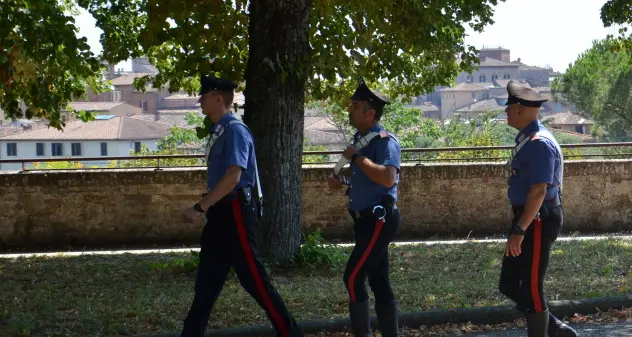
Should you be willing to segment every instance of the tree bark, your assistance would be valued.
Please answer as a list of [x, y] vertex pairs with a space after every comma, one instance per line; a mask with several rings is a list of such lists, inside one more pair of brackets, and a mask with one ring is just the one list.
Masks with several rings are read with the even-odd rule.
[[303, 140], [304, 108], [307, 67], [309, 60], [309, 22], [312, 0], [258, 0], [249, 2], [249, 58], [245, 76], [246, 81], [244, 122], [251, 128], [255, 139], [255, 144], [264, 199], [264, 214], [261, 224], [261, 250], [264, 256], [275, 263], [285, 264], [298, 252], [301, 240], [301, 194], [302, 172], [301, 168]]

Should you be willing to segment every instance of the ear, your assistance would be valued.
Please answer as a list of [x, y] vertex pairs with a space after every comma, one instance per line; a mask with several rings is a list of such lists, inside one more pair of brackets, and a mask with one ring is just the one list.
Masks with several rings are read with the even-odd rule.
[[366, 116], [370, 116], [374, 118], [372, 119], [375, 119], [375, 115], [376, 113], [375, 109], [371, 108], [365, 111], [366, 115]]

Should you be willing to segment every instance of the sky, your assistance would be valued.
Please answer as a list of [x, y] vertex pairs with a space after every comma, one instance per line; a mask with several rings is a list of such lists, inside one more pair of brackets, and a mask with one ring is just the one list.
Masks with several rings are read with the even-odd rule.
[[[520, 58], [523, 63], [534, 66], [552, 66], [554, 70], [562, 72], [583, 52], [591, 47], [593, 41], [604, 38], [609, 34], [617, 34], [617, 27], [604, 28], [600, 18], [600, 9], [607, 0], [507, 0], [494, 7], [493, 25], [487, 26], [481, 34], [469, 29], [465, 43], [480, 49], [500, 47], [510, 49], [512, 61]], [[86, 37], [93, 52], [97, 54], [102, 50], [99, 40], [102, 31], [95, 25], [95, 21], [90, 14], [82, 10], [81, 15], [75, 19], [80, 31], [78, 35]], [[116, 67], [131, 70], [131, 61], [121, 63]]]

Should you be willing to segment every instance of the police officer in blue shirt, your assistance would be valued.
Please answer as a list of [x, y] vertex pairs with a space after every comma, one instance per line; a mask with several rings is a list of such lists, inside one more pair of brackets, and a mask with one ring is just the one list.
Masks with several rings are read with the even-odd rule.
[[508, 97], [506, 112], [508, 125], [520, 131], [516, 137], [516, 144], [510, 160], [511, 174], [508, 180], [508, 197], [514, 214], [508, 238], [500, 276], [499, 288], [501, 292], [517, 304], [516, 308], [526, 316], [529, 337], [558, 337], [577, 336], [575, 331], [548, 312], [548, 308], [543, 291], [543, 283], [550, 257], [551, 247], [561, 231], [563, 220], [561, 197], [563, 174], [563, 157], [561, 149], [552, 133], [543, 126], [538, 118], [539, 108], [546, 99], [533, 90], [523, 85], [510, 81], [507, 87]]
[[348, 291], [350, 319], [355, 336], [371, 336], [370, 321], [370, 305], [365, 283], [367, 277], [375, 298], [375, 307], [379, 330], [384, 337], [393, 337], [398, 336], [397, 302], [390, 284], [389, 273], [388, 246], [396, 237], [400, 223], [400, 214], [396, 205], [401, 155], [400, 146], [396, 138], [385, 131], [379, 123], [385, 104], [390, 104], [382, 95], [369, 89], [362, 80], [351, 98], [352, 102], [348, 108], [350, 123], [357, 131], [354, 137], [354, 146], [350, 146], [343, 152], [343, 157], [350, 162], [350, 167], [330, 176], [328, 182], [330, 188], [341, 188], [344, 182], [349, 182], [349, 212], [354, 220], [355, 244], [344, 273], [344, 282]]
[[271, 321], [278, 336], [304, 336], [276, 290], [271, 284], [267, 273], [260, 259], [256, 244], [256, 235], [259, 217], [258, 208], [260, 197], [253, 138], [248, 128], [229, 112], [236, 84], [230, 81], [202, 75], [201, 82], [200, 103], [204, 114], [212, 119], [214, 124], [209, 146], [207, 192], [199, 202], [184, 211], [184, 217], [189, 221], [195, 221], [201, 217], [206, 217], [207, 223], [203, 229], [200, 241], [199, 266], [195, 283], [195, 295], [189, 312], [185, 320], [181, 336], [186, 337], [203, 337], [212, 309], [224, 285], [231, 267], [234, 267], [241, 284], [265, 311]]

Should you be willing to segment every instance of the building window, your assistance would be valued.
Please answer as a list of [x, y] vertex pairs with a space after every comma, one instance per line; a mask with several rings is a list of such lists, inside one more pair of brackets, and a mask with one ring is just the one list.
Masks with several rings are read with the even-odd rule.
[[39, 156], [44, 156], [44, 143], [36, 143], [36, 155]]
[[476, 97], [476, 92], [472, 92], [472, 98], [475, 99]]
[[63, 144], [61, 143], [52, 143], [51, 146], [51, 152], [52, 156], [62, 156], [63, 154]]
[[579, 133], [584, 134], [584, 129], [583, 125], [576, 125], [575, 128], [575, 132]]
[[134, 145], [134, 150], [136, 153], [140, 153], [141, 151], [141, 142], [135, 142]]
[[143, 112], [146, 112], [148, 109], [148, 105], [147, 101], [140, 101], [140, 107], [141, 107]]
[[7, 156], [17, 156], [17, 143], [7, 143]]
[[102, 156], [107, 156], [108, 154], [108, 150], [107, 143], [103, 142], [104, 143], [100, 143], [101, 153]]
[[71, 150], [72, 156], [81, 156], [82, 154], [82, 152], [81, 143], [71, 143]]

